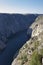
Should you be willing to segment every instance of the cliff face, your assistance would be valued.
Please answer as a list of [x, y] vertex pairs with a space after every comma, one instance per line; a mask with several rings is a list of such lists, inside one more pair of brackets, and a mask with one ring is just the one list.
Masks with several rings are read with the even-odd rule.
[[31, 14], [27, 15], [17, 14], [0, 14], [0, 49], [2, 49], [6, 47], [6, 46], [5, 42], [9, 39], [7, 38], [11, 36], [11, 35], [23, 30], [27, 29], [34, 21], [35, 19], [38, 15]]
[[[29, 63], [33, 60], [33, 62], [32, 63], [35, 61], [37, 63], [37, 60], [36, 59], [37, 57], [36, 58], [34, 57], [33, 53], [36, 54], [37, 51], [39, 56], [40, 56], [40, 59], [39, 62], [40, 62], [40, 65], [42, 64], [43, 65], [43, 16], [40, 16], [36, 18], [35, 22], [29, 27], [32, 28], [32, 35], [30, 40], [28, 41], [23, 45], [23, 47], [20, 49], [16, 58], [14, 58], [14, 61], [12, 62], [12, 65], [33, 65]], [[29, 31], [31, 31], [31, 30], [27, 30], [27, 34], [29, 34]], [[32, 59], [32, 56], [33, 56], [33, 59]], [[35, 62], [34, 65], [35, 65]], [[38, 59], [39, 59], [39, 58]], [[33, 60], [34, 59], [34, 60]], [[42, 60], [42, 61], [41, 60]], [[37, 65], [37, 64], [36, 65]]]
[[[35, 21], [30, 27], [32, 30], [32, 37], [39, 35], [39, 32], [40, 34], [43, 30], [43, 15], [38, 16], [35, 20]], [[29, 28], [27, 31], [27, 34], [29, 34]]]
[[36, 18], [36, 23], [34, 28], [33, 29], [32, 33], [32, 37], [37, 36], [42, 32], [43, 32], [43, 16], [38, 16], [40, 17]]

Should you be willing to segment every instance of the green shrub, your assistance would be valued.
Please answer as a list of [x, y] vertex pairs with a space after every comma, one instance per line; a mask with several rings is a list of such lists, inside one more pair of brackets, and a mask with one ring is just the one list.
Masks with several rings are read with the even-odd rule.
[[34, 51], [32, 55], [31, 62], [30, 60], [30, 65], [41, 65], [40, 58], [41, 60], [41, 57], [38, 53], [37, 51]]
[[27, 55], [23, 55], [22, 60], [22, 61], [21, 65], [22, 65], [26, 62], [28, 61]]
[[25, 44], [25, 48], [29, 47], [28, 46], [28, 44]]
[[40, 51], [40, 52], [43, 58], [43, 47]]
[[34, 44], [34, 48], [36, 49], [39, 45], [39, 41], [35, 41]]

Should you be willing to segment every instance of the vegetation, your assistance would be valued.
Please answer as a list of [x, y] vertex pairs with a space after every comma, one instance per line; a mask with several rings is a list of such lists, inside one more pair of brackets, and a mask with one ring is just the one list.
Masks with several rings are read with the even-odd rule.
[[27, 55], [23, 55], [25, 56], [22, 56], [22, 61], [21, 65], [22, 65], [26, 62], [28, 61]]
[[34, 51], [32, 55], [31, 62], [30, 60], [30, 65], [41, 65], [40, 58], [41, 60], [41, 55], [39, 55], [37, 51]]
[[[31, 39], [29, 43], [27, 43], [20, 49], [18, 59], [19, 62], [17, 63], [20, 65], [42, 65], [43, 52], [43, 41], [42, 43], [43, 38], [39, 41], [37, 38], [37, 37], [35, 37]], [[32, 53], [30, 52], [28, 51], [32, 51]], [[41, 35], [41, 37], [42, 37], [42, 36]], [[38, 38], [39, 38], [40, 37], [38, 37]]]
[[39, 45], [39, 41], [35, 41], [34, 44], [34, 49], [36, 49]]
[[25, 44], [25, 48], [29, 47], [28, 46], [28, 44]]
[[43, 47], [40, 51], [40, 52], [43, 58]]

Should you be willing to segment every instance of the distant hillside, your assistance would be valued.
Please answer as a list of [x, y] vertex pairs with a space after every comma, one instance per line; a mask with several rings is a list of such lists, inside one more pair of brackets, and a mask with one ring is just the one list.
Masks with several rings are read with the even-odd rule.
[[8, 39], [8, 37], [9, 37], [13, 34], [18, 33], [16, 32], [22, 31], [26, 29], [28, 29], [28, 28], [34, 21], [38, 15], [34, 14], [29, 14], [25, 15], [19, 14], [3, 14], [5, 13], [1, 14], [0, 12], [0, 49], [2, 49], [6, 47], [5, 43]]

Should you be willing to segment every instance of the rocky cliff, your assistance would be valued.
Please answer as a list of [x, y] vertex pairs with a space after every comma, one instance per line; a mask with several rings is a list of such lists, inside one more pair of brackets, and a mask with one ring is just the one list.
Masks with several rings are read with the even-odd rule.
[[[35, 65], [35, 62], [36, 62], [36, 65], [38, 65], [37, 60], [38, 59], [38, 62], [40, 63], [40, 65], [43, 65], [43, 16], [39, 16], [36, 18], [35, 22], [29, 27], [32, 28], [32, 34], [30, 40], [28, 41], [23, 45], [23, 47], [20, 49], [18, 53], [16, 53], [17, 56], [16, 57], [14, 56], [13, 60], [14, 59], [11, 65], [32, 65], [31, 63], [33, 63], [34, 62], [34, 65]], [[39, 58], [38, 58], [38, 56], [35, 57], [33, 54], [36, 54], [37, 53], [37, 55], [39, 55]], [[29, 34], [29, 30], [27, 30], [27, 34]], [[39, 59], [40, 58], [40, 60]], [[37, 58], [37, 59], [36, 58]], [[34, 60], [33, 60], [34, 59]]]

